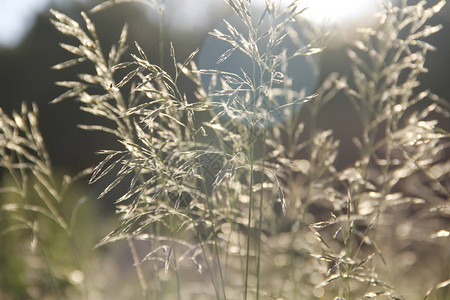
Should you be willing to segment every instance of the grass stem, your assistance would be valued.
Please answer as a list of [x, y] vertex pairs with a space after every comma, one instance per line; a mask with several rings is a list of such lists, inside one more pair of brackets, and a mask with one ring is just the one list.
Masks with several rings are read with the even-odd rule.
[[127, 239], [129, 247], [130, 248], [134, 264], [136, 268], [136, 270], [141, 288], [143, 296], [143, 299], [146, 300], [148, 299], [148, 288], [144, 275], [141, 265], [141, 264], [136, 248], [132, 239], [133, 238], [129, 238]]
[[[254, 143], [251, 143], [250, 146], [249, 161], [250, 159], [250, 170], [249, 199], [248, 214], [247, 231], [248, 229], [247, 238], [246, 261], [245, 275], [244, 290], [244, 300], [246, 300], [248, 295], [248, 281], [249, 277], [250, 259], [250, 254], [251, 232], [252, 211], [253, 209], [253, 191], [254, 169]], [[250, 130], [255, 129], [252, 124]]]
[[260, 292], [260, 284], [261, 262], [261, 247], [262, 229], [263, 215], [264, 193], [264, 179], [266, 148], [266, 141], [265, 143], [267, 132], [267, 128], [268, 127], [264, 126], [263, 132], [263, 139], [262, 162], [262, 167], [260, 183], [260, 198], [259, 209], [258, 226], [257, 249], [257, 253], [256, 264], [257, 262], [256, 271], [256, 277], [257, 281], [256, 292], [256, 300], [259, 300]]

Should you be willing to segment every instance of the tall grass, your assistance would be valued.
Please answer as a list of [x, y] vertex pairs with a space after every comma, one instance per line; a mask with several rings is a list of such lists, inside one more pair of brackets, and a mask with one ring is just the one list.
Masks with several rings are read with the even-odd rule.
[[[98, 124], [79, 126], [110, 135], [120, 143], [120, 148], [100, 151], [103, 161], [91, 170], [89, 183], [109, 181], [98, 198], [113, 197], [120, 224], [99, 242], [97, 247], [126, 240], [133, 260], [143, 299], [400, 299], [414, 280], [426, 280], [417, 269], [425, 267], [414, 249], [440, 249], [443, 265], [433, 268], [434, 275], [425, 282], [427, 286], [417, 297], [444, 299], [448, 296], [448, 245], [439, 242], [448, 238], [448, 162], [444, 159], [448, 146], [448, 133], [438, 127], [437, 114], [448, 116], [448, 103], [429, 91], [420, 91], [420, 76], [425, 70], [426, 53], [434, 48], [423, 39], [439, 30], [440, 26], [429, 26], [426, 22], [444, 6], [444, 0], [429, 8], [424, 1], [414, 5], [385, 3], [373, 28], [360, 29], [360, 36], [348, 53], [352, 66], [351, 77], [332, 73], [312, 95], [306, 95], [303, 88], [293, 86], [286, 69], [296, 60], [319, 53], [324, 46], [323, 36], [316, 37], [293, 51], [283, 45], [289, 40], [296, 44], [303, 33], [295, 31], [304, 8], [298, 0], [284, 6], [273, 0], [267, 0], [262, 14], [254, 10], [251, 1], [226, 0], [238, 21], [225, 21], [226, 31], [214, 30], [211, 35], [227, 43], [229, 48], [219, 57], [215, 69], [198, 69], [195, 62], [198, 50], [180, 62], [172, 43], [168, 49], [176, 71], [169, 73], [164, 70], [164, 1], [139, 1], [160, 13], [160, 63], [150, 61], [137, 41], [128, 59], [127, 25], [123, 29], [117, 43], [107, 53], [101, 47], [94, 24], [86, 13], [82, 13], [84, 26], [55, 10], [51, 22], [63, 34], [75, 38], [73, 43], [60, 46], [77, 57], [53, 67], [60, 69], [87, 62], [96, 68], [93, 74], [81, 74], [73, 81], [56, 82], [69, 89], [52, 103], [75, 98], [82, 110], [97, 117]], [[71, 221], [58, 207], [67, 198], [54, 181], [49, 160], [37, 127], [36, 107], [30, 113], [24, 105], [22, 116], [14, 114], [12, 119], [1, 112], [2, 131], [1, 148], [2, 166], [9, 171], [16, 186], [5, 191], [18, 193], [23, 200], [15, 200], [2, 206], [2, 216], [23, 210], [30, 216], [15, 215], [16, 224], [1, 233], [7, 234], [18, 226], [32, 230], [34, 236], [40, 234], [34, 223], [36, 212], [45, 215], [61, 227], [73, 245]], [[336, 159], [342, 154], [333, 130], [322, 128], [317, 120], [320, 113], [339, 94], [344, 94], [352, 106], [361, 127], [361, 135], [353, 138], [359, 154], [346, 168], [337, 168]], [[220, 63], [233, 59], [238, 51], [250, 63], [251, 69], [234, 73], [222, 70]], [[22, 204], [27, 198], [28, 172], [36, 178], [35, 189], [43, 205]], [[183, 76], [196, 86], [195, 97], [189, 96], [178, 83]], [[107, 1], [92, 9], [93, 13], [118, 3], [131, 1]], [[94, 298], [94, 292], [86, 285], [79, 292], [86, 298]], [[414, 271], [411, 282], [403, 282], [397, 278]], [[64, 294], [53, 287], [55, 298]], [[82, 268], [74, 251], [77, 270]], [[48, 265], [50, 275], [56, 267]], [[413, 256], [417, 262], [404, 261]]]

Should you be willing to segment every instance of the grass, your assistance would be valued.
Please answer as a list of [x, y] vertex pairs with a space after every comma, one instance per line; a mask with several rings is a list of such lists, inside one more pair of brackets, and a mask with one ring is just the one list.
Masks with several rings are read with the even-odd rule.
[[[169, 73], [164, 70], [164, 1], [139, 1], [160, 13], [160, 64], [150, 62], [144, 50], [135, 42], [128, 61], [127, 25], [123, 27], [118, 41], [106, 55], [89, 15], [83, 12], [83, 25], [54, 10], [52, 23], [63, 34], [74, 38], [74, 43], [60, 46], [77, 57], [53, 67], [58, 70], [80, 63], [88, 63], [96, 67], [93, 74], [81, 74], [73, 81], [56, 82], [69, 89], [51, 103], [75, 99], [82, 110], [98, 118], [98, 124], [80, 125], [83, 129], [103, 132], [120, 142], [121, 148], [102, 150], [103, 161], [83, 174], [90, 174], [89, 183], [109, 182], [97, 198], [114, 197], [118, 225], [96, 245], [100, 248], [126, 241], [132, 257], [140, 290], [131, 292], [134, 298], [161, 299], [412, 299], [411, 290], [415, 299], [446, 299], [448, 295], [448, 229], [448, 163], [445, 158], [449, 134], [438, 126], [437, 115], [449, 116], [448, 103], [426, 90], [420, 90], [420, 75], [425, 72], [426, 53], [434, 48], [423, 39], [439, 30], [440, 26], [428, 26], [427, 21], [443, 7], [444, 0], [429, 8], [424, 1], [414, 5], [385, 3], [377, 18], [381, 21], [373, 28], [361, 29], [359, 37], [348, 51], [352, 66], [351, 77], [332, 73], [311, 96], [292, 84], [286, 68], [295, 61], [319, 53], [325, 45], [324, 36], [316, 36], [293, 51], [285, 46], [288, 39], [300, 42], [297, 23], [304, 9], [297, 0], [285, 6], [269, 0], [262, 14], [253, 10], [251, 1], [227, 0], [237, 20], [225, 21], [227, 31], [214, 30], [211, 35], [228, 44], [228, 50], [218, 58], [216, 69], [198, 69], [195, 62], [197, 50], [183, 61], [178, 61], [173, 45], [167, 50], [176, 71]], [[65, 192], [75, 180], [68, 177], [61, 179], [53, 172], [37, 122], [37, 107], [24, 108], [11, 116], [1, 112], [1, 166], [9, 172], [12, 183], [2, 189], [8, 200], [1, 206], [2, 240], [21, 245], [27, 238], [19, 233], [24, 230], [32, 233], [32, 250], [39, 245], [45, 266], [24, 268], [21, 272], [38, 272], [49, 282], [36, 284], [37, 294], [17, 287], [30, 285], [10, 263], [8, 273], [17, 274], [16, 283], [1, 285], [0, 294], [4, 299], [29, 298], [65, 299], [69, 297], [92, 299], [102, 298], [102, 290], [88, 279], [96, 276], [80, 258], [77, 218], [82, 201], [73, 204]], [[321, 128], [317, 117], [337, 96], [344, 95], [351, 104], [361, 127], [361, 135], [353, 138], [359, 154], [344, 168], [337, 168], [336, 160], [340, 155], [339, 142], [332, 129]], [[41, 236], [49, 236], [53, 230], [63, 233], [73, 253], [66, 282], [62, 284], [58, 259], [50, 258], [52, 243], [41, 242]], [[422, 291], [413, 289], [399, 279], [424, 280], [426, 275], [416, 270], [426, 267], [419, 252], [432, 253], [436, 249], [443, 254]], [[232, 72], [221, 69], [221, 63], [233, 59], [238, 51], [250, 63], [251, 71]], [[188, 78], [196, 87], [195, 98], [189, 97], [179, 86], [180, 78]], [[125, 1], [105, 1], [89, 13], [96, 12]], [[2, 255], [8, 263], [15, 259], [10, 250]]]

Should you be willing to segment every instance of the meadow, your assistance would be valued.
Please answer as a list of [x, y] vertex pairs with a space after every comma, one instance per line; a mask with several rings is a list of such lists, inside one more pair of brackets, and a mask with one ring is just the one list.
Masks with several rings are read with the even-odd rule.
[[[53, 169], [39, 126], [39, 106], [23, 104], [21, 110], [8, 115], [0, 109], [0, 165], [7, 175], [2, 176], [0, 214], [0, 299], [7, 299], [307, 299], [449, 299], [450, 271], [449, 135], [445, 126], [450, 114], [449, 102], [421, 86], [427, 55], [435, 48], [425, 40], [442, 28], [428, 23], [445, 5], [445, 0], [433, 4], [384, 1], [372, 25], [357, 30], [357, 38], [347, 50], [351, 74], [330, 73], [312, 90], [303, 86], [303, 77], [316, 71], [312, 65], [332, 37], [332, 31], [317, 27], [301, 17], [306, 9], [299, 0], [281, 4], [276, 0], [266, 0], [264, 8], [256, 11], [251, 0], [225, 0], [233, 15], [209, 34], [224, 47], [211, 68], [198, 67], [199, 49], [179, 61], [176, 46], [163, 44], [165, 7], [163, 0], [107, 1], [81, 14], [83, 23], [53, 9], [51, 22], [71, 43], [59, 43], [72, 58], [53, 67], [56, 71], [87, 63], [92, 73], [79, 73], [75, 78], [55, 82], [67, 90], [50, 103], [76, 101], [83, 112], [95, 116], [96, 123], [80, 124], [80, 128], [109, 136], [116, 146], [98, 152], [101, 162], [77, 174], [63, 174]], [[160, 19], [159, 35], [160, 62], [151, 61], [138, 41], [129, 41], [127, 24], [117, 33], [118, 41], [109, 49], [104, 49], [90, 16], [126, 2], [136, 2], [155, 11]], [[339, 136], [319, 122], [324, 110], [345, 98], [358, 125], [350, 140], [354, 155], [343, 153]], [[115, 202], [114, 219], [100, 219], [97, 199]], [[94, 189], [80, 188], [79, 181], [102, 187], [101, 193], [94, 195]], [[98, 232], [110, 232], [98, 240]], [[165, 67], [164, 54], [172, 64]]]

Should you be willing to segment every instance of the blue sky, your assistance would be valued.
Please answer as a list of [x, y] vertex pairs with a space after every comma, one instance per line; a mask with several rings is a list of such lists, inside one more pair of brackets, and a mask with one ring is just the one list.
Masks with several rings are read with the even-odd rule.
[[17, 45], [21, 40], [24, 35], [33, 25], [37, 13], [46, 8], [49, 4], [50, 0], [0, 0], [0, 45], [10, 47]]
[[[0, 46], [7, 47], [13, 47], [19, 44], [24, 35], [30, 30], [34, 23], [36, 17], [38, 13], [49, 9], [51, 3], [58, 2], [58, 4], [69, 4], [72, 2], [89, 2], [89, 0], [6, 0], [0, 0]], [[172, 19], [168, 19], [172, 26], [182, 28], [190, 27], [196, 28], [203, 25], [203, 21], [207, 22], [211, 16], [210, 11], [214, 2], [223, 2], [220, 0], [165, 0], [168, 7], [167, 11], [174, 17], [173, 20], [183, 20], [183, 22], [171, 22]]]

